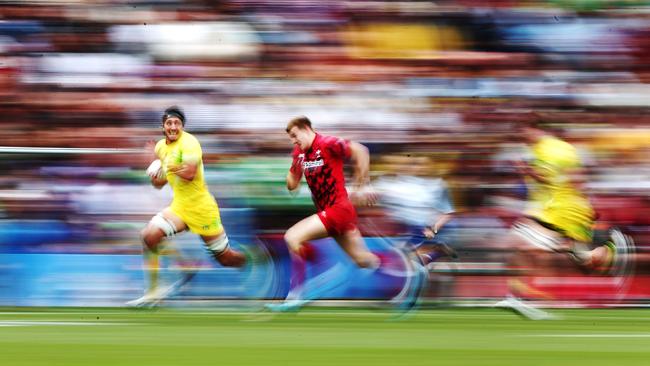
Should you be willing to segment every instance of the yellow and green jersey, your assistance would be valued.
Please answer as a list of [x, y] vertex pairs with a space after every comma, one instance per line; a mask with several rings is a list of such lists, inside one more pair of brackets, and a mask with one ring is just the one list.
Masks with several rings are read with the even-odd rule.
[[564, 141], [551, 136], [543, 136], [532, 148], [533, 157], [532, 166], [537, 174], [544, 178], [545, 182], [531, 181], [530, 200], [533, 207], [528, 213], [532, 216], [559, 229], [568, 237], [585, 242], [590, 242], [592, 237], [592, 226], [594, 218], [594, 212], [587, 197], [571, 180], [571, 171], [581, 168], [581, 162], [575, 147]]
[[[183, 130], [178, 139], [168, 144], [164, 138], [158, 141], [155, 147], [155, 153], [161, 161], [168, 182], [173, 190], [173, 200], [170, 206], [171, 210], [185, 222], [191, 231], [201, 235], [218, 235], [223, 231], [218, 206], [213, 196], [209, 191], [204, 178], [204, 170], [202, 160], [202, 150], [199, 142], [193, 135]], [[183, 179], [175, 174], [170, 172], [168, 168], [173, 165], [179, 165], [183, 163], [190, 163], [197, 164], [197, 170], [194, 178], [190, 181]]]

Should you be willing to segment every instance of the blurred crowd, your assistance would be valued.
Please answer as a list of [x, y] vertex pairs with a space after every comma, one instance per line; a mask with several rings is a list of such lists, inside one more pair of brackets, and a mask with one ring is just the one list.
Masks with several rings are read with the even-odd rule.
[[[589, 173], [587, 189], [602, 222], [622, 227], [636, 239], [639, 253], [650, 250], [650, 114], [650, 65], [645, 61], [650, 53], [650, 18], [641, 1], [334, 1], [157, 1], [4, 1], [0, 6], [0, 104], [4, 123], [0, 154], [0, 245], [3, 251], [139, 252], [137, 229], [168, 202], [171, 192], [151, 189], [144, 173], [147, 155], [140, 153], [147, 141], [161, 138], [160, 115], [172, 103], [181, 106], [187, 114], [187, 129], [202, 142], [209, 186], [223, 208], [254, 208], [254, 225], [261, 233], [282, 231], [313, 208], [307, 191], [292, 199], [283, 187], [291, 147], [284, 131], [287, 120], [298, 115], [308, 115], [319, 132], [356, 140], [370, 147], [373, 179], [401, 172], [414, 163], [410, 156], [424, 157], [430, 176], [444, 178], [467, 234], [462, 239], [467, 247], [493, 245], [484, 232], [505, 229], [520, 212], [521, 182], [512, 167], [521, 145], [515, 127], [534, 111], [557, 133], [580, 149]], [[361, 213], [367, 236], [390, 227], [376, 208]]]

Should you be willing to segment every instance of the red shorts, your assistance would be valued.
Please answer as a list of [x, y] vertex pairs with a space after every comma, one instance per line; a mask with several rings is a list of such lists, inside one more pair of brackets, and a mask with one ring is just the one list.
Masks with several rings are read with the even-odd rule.
[[318, 216], [331, 236], [337, 236], [357, 228], [357, 216], [355, 208], [349, 200], [344, 200], [322, 210], [317, 213]]

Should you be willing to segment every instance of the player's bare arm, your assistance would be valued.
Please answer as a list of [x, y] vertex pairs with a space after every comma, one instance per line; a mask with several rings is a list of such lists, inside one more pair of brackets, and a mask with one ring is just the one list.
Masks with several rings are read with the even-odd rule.
[[354, 204], [358, 206], [370, 206], [375, 204], [377, 200], [377, 196], [369, 185], [369, 164], [370, 159], [368, 149], [363, 145], [353, 141], [349, 144], [351, 152], [351, 159], [354, 165], [353, 188], [351, 199]]
[[286, 179], [287, 189], [291, 192], [295, 192], [298, 188], [300, 186], [300, 182], [302, 177], [302, 173], [301, 171], [302, 167], [300, 165], [300, 160], [294, 159], [287, 175]]
[[159, 158], [157, 155], [155, 150], [156, 142], [155, 140], [150, 140], [145, 143], [145, 144], [143, 153], [146, 161], [152, 161]]
[[291, 171], [289, 171], [286, 178], [287, 189], [290, 191], [294, 191], [299, 187], [300, 183], [300, 176], [296, 174], [295, 174]]
[[359, 143], [355, 142], [350, 142], [351, 158], [354, 164], [354, 172], [353, 183], [356, 188], [359, 188], [369, 183], [369, 161], [370, 161], [368, 149], [363, 145]]
[[432, 239], [437, 234], [439, 230], [441, 230], [448, 221], [452, 219], [452, 214], [442, 214], [444, 215], [440, 215], [440, 216], [436, 222], [424, 228], [423, 233], [428, 239]]
[[151, 177], [151, 183], [154, 188], [159, 189], [160, 189], [167, 184], [167, 180], [165, 175], [160, 176], [162, 177]]
[[516, 162], [517, 171], [522, 175], [527, 176], [531, 178], [539, 183], [545, 184], [550, 182], [545, 175], [541, 172], [543, 169], [539, 167], [535, 167], [523, 161]]
[[156, 158], [149, 166], [146, 171], [147, 174], [150, 178], [150, 182], [153, 187], [157, 189], [161, 189], [167, 182], [166, 175], [163, 168], [160, 160]]
[[180, 164], [173, 164], [168, 166], [168, 171], [172, 173], [185, 180], [189, 181], [193, 180], [196, 174], [198, 167], [198, 163], [188, 162], [184, 162]]
[[148, 176], [150, 177], [150, 182], [153, 187], [157, 189], [161, 189], [167, 182], [163, 167], [161, 162], [155, 151], [156, 141], [150, 140], [145, 144], [144, 148], [143, 155], [147, 161], [152, 161], [146, 171]]

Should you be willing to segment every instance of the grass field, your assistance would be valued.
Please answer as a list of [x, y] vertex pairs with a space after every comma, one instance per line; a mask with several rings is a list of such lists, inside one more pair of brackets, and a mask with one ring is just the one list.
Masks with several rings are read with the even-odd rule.
[[337, 365], [547, 365], [551, 366], [568, 365], [650, 365], [650, 310], [635, 309], [567, 310], [554, 311], [562, 320], [536, 322], [524, 320], [509, 312], [495, 309], [468, 309], [420, 310], [403, 319], [396, 319], [394, 313], [376, 310], [308, 308], [298, 313], [276, 315], [267, 313], [206, 310], [161, 309], [157, 310], [97, 309], [78, 308], [44, 309], [0, 309], [0, 365], [81, 365], [85, 366], [106, 365]]

